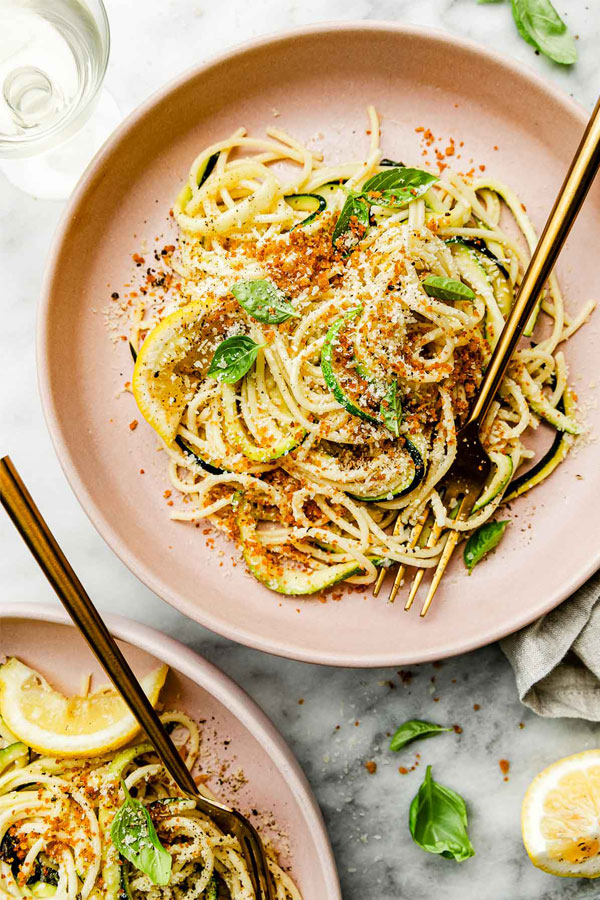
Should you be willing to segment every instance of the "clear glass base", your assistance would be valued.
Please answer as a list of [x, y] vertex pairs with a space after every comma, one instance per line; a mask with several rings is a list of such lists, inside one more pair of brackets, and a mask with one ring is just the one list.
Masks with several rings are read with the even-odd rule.
[[106, 90], [102, 90], [95, 108], [88, 122], [67, 141], [45, 152], [30, 157], [20, 158], [0, 159], [0, 169], [10, 182], [29, 195], [42, 199], [64, 199], [69, 196], [92, 158], [122, 119], [121, 114], [115, 100]]

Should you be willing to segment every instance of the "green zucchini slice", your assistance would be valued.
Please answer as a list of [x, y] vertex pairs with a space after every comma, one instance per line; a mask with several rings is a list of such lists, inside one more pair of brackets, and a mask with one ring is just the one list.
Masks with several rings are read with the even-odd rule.
[[321, 354], [321, 368], [326, 385], [336, 399], [349, 413], [377, 426], [381, 423], [374, 413], [359, 405], [359, 399], [369, 395], [372, 384], [371, 378], [360, 373], [354, 361], [354, 353], [349, 351], [346, 359], [339, 359], [340, 336], [348, 324], [362, 312], [362, 305], [346, 313], [331, 325], [326, 335]]
[[348, 494], [354, 499], [364, 502], [382, 502], [395, 499], [411, 492], [416, 489], [423, 479], [425, 472], [425, 462], [424, 457], [415, 443], [406, 436], [402, 436], [399, 442], [401, 446], [404, 441], [402, 451], [407, 463], [403, 477], [390, 488], [386, 493], [375, 496]]
[[305, 212], [310, 213], [307, 217], [292, 227], [289, 231], [292, 231], [299, 227], [305, 226], [313, 221], [324, 212], [327, 207], [326, 199], [321, 194], [294, 194], [283, 197], [289, 206], [296, 211]]
[[480, 238], [469, 238], [461, 236], [454, 236], [444, 240], [444, 242], [449, 245], [459, 244], [476, 251], [484, 255], [499, 268], [507, 278], [509, 273], [506, 267], [503, 263], [489, 248], [485, 241]]
[[184, 453], [192, 457], [194, 462], [198, 463], [202, 469], [211, 474], [218, 475], [230, 470], [216, 467], [206, 461], [199, 456], [199, 451], [185, 440], [184, 436], [178, 435], [175, 440], [175, 442]]
[[513, 473], [513, 463], [512, 458], [507, 454], [499, 453], [491, 451], [489, 455], [496, 467], [496, 469], [491, 479], [474, 505], [471, 511], [470, 516], [479, 511], [487, 505], [503, 491], [509, 483]]
[[475, 250], [473, 252], [482, 267], [486, 273], [494, 293], [498, 306], [503, 317], [506, 319], [512, 307], [514, 300], [514, 295], [508, 279], [497, 262], [479, 251]]
[[561, 407], [560, 401], [555, 408], [551, 405], [540, 388], [536, 391], [532, 390], [530, 385], [526, 381], [523, 387], [523, 392], [529, 404], [533, 411], [559, 431], [575, 435], [580, 433], [581, 429], [574, 416], [575, 403], [574, 398], [570, 406], [572, 413], [567, 412], [566, 404]]
[[351, 498], [361, 502], [372, 502], [390, 500], [414, 490], [424, 477], [427, 448], [427, 441], [423, 435], [409, 439], [402, 435], [397, 439], [389, 439], [373, 445], [360, 445], [342, 444], [323, 441], [312, 446], [310, 460], [304, 459], [303, 464], [314, 476], [333, 486], [344, 485], [342, 489]]
[[55, 896], [58, 886], [41, 881], [36, 881], [27, 885], [28, 889], [36, 900], [42, 900], [42, 898], [49, 898]]
[[271, 462], [287, 454], [301, 443], [307, 433], [299, 426], [292, 428], [286, 433], [280, 430], [274, 421], [270, 441], [262, 445], [256, 443], [242, 424], [243, 420], [239, 413], [237, 398], [232, 385], [223, 382], [222, 388], [223, 404], [223, 421], [226, 438], [229, 445], [237, 447], [247, 458], [260, 463]]
[[202, 168], [197, 172], [198, 187], [202, 186], [208, 178], [214, 169], [220, 155], [220, 151], [218, 151], [206, 158]]
[[504, 327], [504, 319], [496, 299], [494, 291], [486, 270], [477, 256], [475, 251], [463, 244], [458, 243], [453, 245], [452, 252], [457, 264], [461, 278], [465, 282], [483, 299], [486, 305], [485, 331], [487, 340], [493, 349]]
[[15, 742], [0, 750], [0, 773], [1, 773], [12, 764], [19, 760], [23, 760], [23, 762], [29, 762], [29, 748], [23, 742]]
[[566, 414], [556, 407], [552, 407], [544, 397], [541, 401], [539, 399], [528, 397], [529, 403], [533, 410], [555, 428], [560, 431], [575, 435], [579, 434], [581, 430], [579, 426], [573, 417]]
[[486, 274], [493, 290], [501, 313], [506, 319], [514, 301], [514, 296], [510, 284], [507, 270], [481, 239], [469, 239], [457, 237], [445, 240], [445, 244], [462, 246], [471, 252]]
[[315, 193], [321, 196], [326, 200], [337, 194], [342, 188], [344, 181], [332, 181], [324, 184], [315, 189]]
[[268, 588], [279, 593], [289, 595], [306, 595], [315, 593], [357, 574], [361, 567], [354, 561], [328, 566], [311, 570], [297, 566], [280, 555], [264, 547], [256, 537], [256, 522], [251, 513], [251, 506], [248, 500], [241, 495], [237, 510], [237, 522], [243, 555], [249, 569], [256, 578]]
[[[558, 466], [566, 457], [574, 442], [574, 435], [565, 431], [557, 431], [552, 445], [545, 455], [527, 471], [515, 479], [504, 499], [506, 503], [510, 502], [544, 481]], [[557, 407], [560, 412], [564, 412], [568, 416], [572, 416], [575, 411], [575, 400], [573, 392], [567, 387]]]

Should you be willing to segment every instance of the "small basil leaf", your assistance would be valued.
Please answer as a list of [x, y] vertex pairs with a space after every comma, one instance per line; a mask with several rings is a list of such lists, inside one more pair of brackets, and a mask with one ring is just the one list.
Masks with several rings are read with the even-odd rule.
[[392, 738], [390, 744], [391, 751], [399, 751], [412, 741], [430, 738], [443, 732], [453, 731], [452, 727], [444, 727], [437, 724], [415, 719], [405, 722], [397, 729]]
[[435, 183], [439, 180], [437, 176], [420, 169], [405, 167], [390, 167], [387, 171], [378, 173], [366, 181], [361, 190], [360, 196], [375, 204], [401, 208], [422, 195]]
[[259, 349], [266, 345], [259, 345], [247, 335], [236, 335], [226, 339], [219, 344], [214, 353], [207, 375], [216, 378], [219, 382], [235, 383], [249, 371], [255, 360]]
[[428, 766], [424, 780], [410, 807], [409, 820], [410, 833], [417, 845], [428, 852], [461, 862], [473, 856], [475, 852], [468, 835], [468, 824], [466, 806], [462, 797], [452, 790], [434, 781], [431, 776], [431, 766]]
[[384, 167], [397, 167], [404, 168], [403, 163], [392, 160], [388, 158], [382, 158], [379, 162], [379, 166]]
[[231, 292], [242, 307], [257, 321], [268, 324], [279, 324], [285, 322], [291, 317], [299, 317], [288, 298], [272, 281], [262, 279], [237, 282], [231, 289]]
[[161, 844], [148, 811], [142, 803], [130, 795], [124, 782], [121, 783], [126, 797], [124, 802], [115, 815], [110, 831], [112, 842], [120, 854], [138, 869], [149, 877], [153, 884], [164, 886], [168, 884], [171, 876], [172, 858]]
[[564, 65], [571, 65], [577, 61], [577, 52], [575, 42], [564, 23], [549, 0], [511, 0], [513, 17], [519, 33], [523, 39], [554, 61]]
[[481, 561], [485, 555], [498, 545], [509, 522], [509, 520], [486, 522], [475, 531], [469, 538], [466, 543], [463, 554], [464, 563], [468, 569], [470, 574], [475, 565]]
[[466, 300], [475, 300], [475, 293], [468, 286], [457, 280], [440, 276], [429, 275], [420, 283], [428, 295], [447, 302]]
[[402, 419], [402, 408], [400, 399], [398, 395], [396, 379], [394, 380], [388, 389], [380, 405], [380, 414], [384, 424], [397, 438], [399, 435], [399, 425]]
[[296, 211], [309, 213], [307, 217], [298, 222], [289, 229], [291, 231], [309, 224], [315, 220], [327, 207], [327, 203], [324, 197], [319, 194], [293, 194], [284, 196], [284, 200]]
[[362, 237], [363, 229], [369, 225], [369, 208], [366, 202], [350, 191], [338, 218], [332, 236], [332, 243], [335, 248], [342, 251], [346, 256], [356, 246]]

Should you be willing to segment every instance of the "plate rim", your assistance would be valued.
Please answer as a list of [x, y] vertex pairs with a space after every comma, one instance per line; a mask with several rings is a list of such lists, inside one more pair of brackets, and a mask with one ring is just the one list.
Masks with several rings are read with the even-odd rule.
[[476, 638], [456, 639], [443, 649], [411, 652], [410, 648], [393, 654], [372, 653], [360, 657], [332, 649], [327, 652], [305, 649], [277, 640], [265, 638], [253, 630], [232, 624], [198, 607], [190, 600], [181, 597], [151, 572], [116, 535], [110, 522], [100, 510], [77, 471], [73, 455], [63, 437], [51, 387], [45, 347], [48, 328], [52, 282], [57, 272], [64, 233], [75, 211], [108, 155], [132, 126], [174, 90], [211, 69], [254, 50], [313, 34], [362, 31], [400, 34], [459, 47], [484, 59], [492, 60], [509, 72], [523, 77], [570, 110], [584, 128], [589, 118], [588, 111], [563, 90], [542, 76], [526, 63], [491, 49], [473, 40], [436, 28], [415, 26], [388, 20], [326, 21], [265, 34], [234, 46], [196, 66], [189, 67], [153, 92], [126, 117], [92, 159], [60, 216], [48, 253], [42, 284], [36, 324], [36, 356], [38, 387], [45, 420], [58, 459], [68, 483], [92, 525], [115, 554], [145, 586], [188, 618], [233, 641], [280, 657], [316, 664], [355, 668], [370, 668], [424, 663], [465, 653], [487, 645], [516, 632], [556, 607], [570, 596], [600, 568], [600, 546], [587, 565], [571, 576], [563, 590], [556, 590], [534, 611], [529, 610], [512, 620], [511, 626], [493, 626]]
[[[224, 671], [178, 640], [136, 620], [114, 614], [102, 615], [112, 635], [154, 656], [185, 676], [210, 694], [230, 712], [263, 748], [292, 791], [293, 796], [304, 817], [307, 829], [315, 840], [326, 884], [326, 900], [342, 900], [341, 887], [332, 847], [322, 813], [311, 786], [295, 755], [272, 721], [253, 698]], [[50, 603], [23, 601], [0, 601], [0, 620], [10, 618], [64, 624], [76, 630], [74, 623], [63, 609]]]

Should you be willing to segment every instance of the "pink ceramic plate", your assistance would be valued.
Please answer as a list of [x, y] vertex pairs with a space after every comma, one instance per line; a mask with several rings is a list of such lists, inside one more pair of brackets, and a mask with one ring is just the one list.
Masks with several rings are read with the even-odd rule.
[[[302, 139], [315, 138], [329, 160], [363, 158], [367, 142], [365, 106], [372, 102], [382, 116], [383, 153], [393, 159], [419, 160], [423, 126], [442, 139], [441, 148], [453, 136], [460, 158], [451, 160], [460, 171], [480, 165], [517, 188], [535, 223], [542, 224], [584, 127], [585, 113], [545, 81], [481, 47], [440, 34], [389, 24], [366, 22], [318, 27], [255, 42], [186, 75], [149, 100], [123, 124], [95, 160], [69, 204], [52, 251], [39, 318], [39, 364], [41, 391], [49, 427], [69, 481], [98, 530], [128, 566], [154, 591], [190, 617], [235, 640], [284, 656], [338, 665], [371, 666], [425, 661], [475, 648], [507, 634], [557, 605], [600, 565], [600, 473], [595, 445], [587, 443], [541, 487], [514, 505], [514, 521], [498, 551], [469, 578], [457, 557], [426, 620], [419, 620], [417, 604], [410, 614], [368, 594], [349, 594], [340, 602], [283, 598], [268, 591], [229, 561], [235, 549], [223, 542], [224, 556], [208, 550], [201, 530], [169, 520], [162, 493], [167, 486], [164, 455], [156, 452], [156, 437], [144, 422], [133, 432], [127, 426], [139, 416], [131, 395], [116, 396], [133, 367], [126, 342], [110, 342], [102, 314], [112, 290], [120, 291], [132, 272], [131, 254], [165, 230], [167, 212], [197, 151], [242, 124], [255, 134], [273, 122]], [[597, 230], [600, 211], [600, 191], [593, 190], [561, 258], [558, 272], [572, 311], [599, 292]], [[600, 410], [590, 403], [598, 370], [597, 325], [595, 319], [567, 345], [572, 374], [593, 432], [600, 419]]]
[[[181, 709], [203, 723], [201, 760], [202, 770], [219, 776], [219, 783], [207, 782], [219, 798], [245, 812], [256, 808], [258, 815], [253, 820], [265, 836], [273, 841], [280, 855], [280, 863], [288, 867], [306, 900], [341, 900], [341, 892], [331, 849], [321, 814], [307, 781], [293, 755], [270, 721], [246, 693], [214, 666], [180, 643], [150, 628], [119, 617], [108, 617], [107, 622], [137, 675], [142, 677], [162, 660], [172, 668], [161, 698], [168, 708]], [[51, 605], [20, 604], [0, 604], [0, 657], [14, 655], [38, 670], [58, 689], [68, 692], [79, 691], [82, 676], [93, 673], [96, 685], [106, 684], [107, 678], [78, 633], [61, 610]], [[243, 785], [237, 774], [241, 770], [247, 780]], [[226, 764], [225, 772], [219, 773], [220, 762]], [[277, 823], [274, 827], [265, 827], [267, 822]]]

